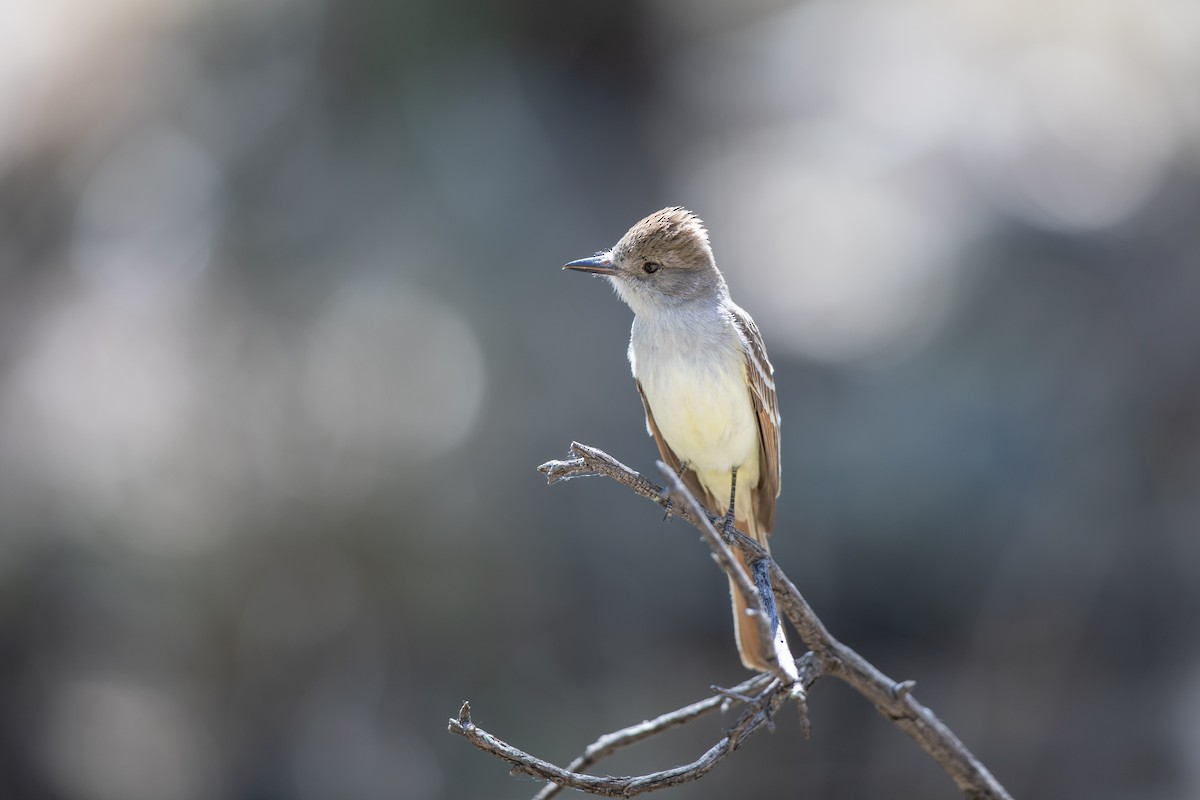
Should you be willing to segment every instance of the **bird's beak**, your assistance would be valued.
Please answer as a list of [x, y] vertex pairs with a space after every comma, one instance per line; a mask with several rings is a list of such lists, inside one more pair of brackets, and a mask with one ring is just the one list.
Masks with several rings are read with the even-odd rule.
[[604, 275], [617, 275], [617, 270], [613, 265], [609, 253], [602, 253], [595, 256], [581, 259], [570, 262], [564, 265], [563, 269], [567, 269]]

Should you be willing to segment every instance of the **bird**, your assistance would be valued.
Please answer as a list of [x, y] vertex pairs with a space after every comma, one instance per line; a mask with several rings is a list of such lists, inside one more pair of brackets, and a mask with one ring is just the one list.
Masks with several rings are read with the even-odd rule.
[[[565, 264], [563, 268], [605, 277], [634, 314], [627, 355], [644, 410], [647, 430], [654, 439], [663, 461], [672, 467], [697, 499], [715, 513], [729, 504], [725, 520], [766, 548], [775, 523], [780, 484], [780, 421], [774, 375], [760, 331], [752, 317], [732, 300], [725, 279], [716, 264], [707, 229], [701, 219], [688, 209], [677, 206], [658, 210], [633, 225], [612, 248]], [[730, 577], [736, 643], [742, 663], [749, 669], [768, 673], [774, 664], [793, 665], [785, 635], [777, 617], [772, 619], [773, 639], [768, 641], [755, 621], [748, 618], [747, 603]], [[750, 571], [740, 553], [741, 569]]]

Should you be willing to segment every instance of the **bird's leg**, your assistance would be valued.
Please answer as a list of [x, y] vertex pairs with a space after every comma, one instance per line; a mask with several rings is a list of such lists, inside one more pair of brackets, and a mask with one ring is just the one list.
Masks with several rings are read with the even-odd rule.
[[737, 469], [735, 466], [731, 471], [731, 485], [729, 506], [724, 521], [724, 530], [727, 535], [730, 531], [735, 530], [735, 511], [736, 489], [736, 481]]
[[[662, 521], [666, 521], [670, 519], [673, 511], [673, 502], [671, 498], [669, 489], [664, 486], [662, 493], [666, 501], [664, 506], [665, 510], [664, 516]], [[681, 462], [678, 472], [681, 479], [688, 468], [688, 462]]]

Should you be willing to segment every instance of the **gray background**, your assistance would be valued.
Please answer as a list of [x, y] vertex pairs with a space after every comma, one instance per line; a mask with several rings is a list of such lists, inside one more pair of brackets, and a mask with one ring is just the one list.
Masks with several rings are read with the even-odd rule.
[[[662, 206], [684, 204], [704, 217], [735, 298], [758, 319], [777, 369], [783, 425], [783, 493], [773, 551], [833, 631], [894, 677], [908, 679], [1017, 797], [1179, 798], [1200, 796], [1200, 320], [1200, 11], [1186, 0], [969, 4], [912, 0], [557, 3], [109, 0], [7, 7], [0, 37], [0, 796], [105, 800], [529, 797], [537, 788], [444, 730], [466, 697], [480, 724], [545, 758], [565, 762], [596, 736], [740, 681], [724, 583], [692, 530], [605, 480], [548, 487], [534, 469], [578, 438], [648, 471], [655, 457], [624, 357], [630, 315], [605, 286], [558, 266], [612, 244], [634, 220]], [[790, 712], [706, 779], [664, 797], [955, 798], [953, 784], [907, 740], [843, 685], [823, 682], [812, 695], [813, 740], [803, 742]], [[717, 738], [717, 719], [603, 765], [621, 774], [690, 761]]]

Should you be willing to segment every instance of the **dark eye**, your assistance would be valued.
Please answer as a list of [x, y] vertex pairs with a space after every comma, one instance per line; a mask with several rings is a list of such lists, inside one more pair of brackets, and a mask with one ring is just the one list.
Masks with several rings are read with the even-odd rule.
[[656, 272], [660, 269], [660, 264], [654, 262], [648, 261], [643, 264], [643, 270], [648, 274], [652, 274]]

